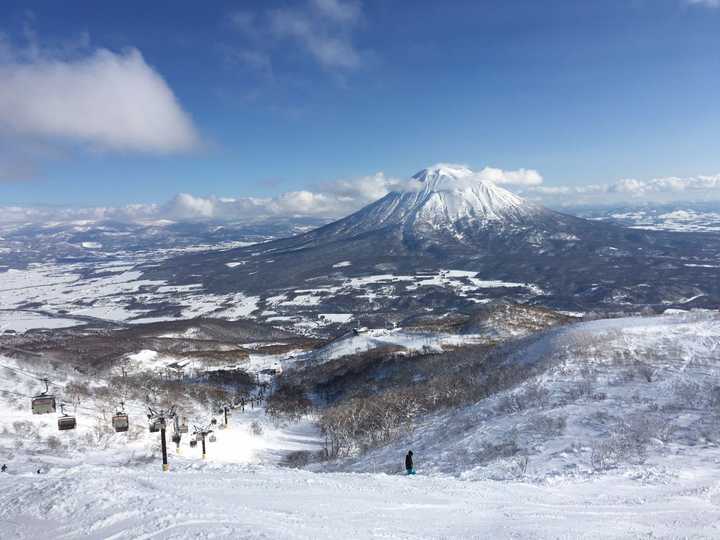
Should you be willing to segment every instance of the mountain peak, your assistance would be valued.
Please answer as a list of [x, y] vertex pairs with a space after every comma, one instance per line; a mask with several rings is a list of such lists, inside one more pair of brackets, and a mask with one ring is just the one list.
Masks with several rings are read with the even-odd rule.
[[[420, 171], [413, 176], [409, 191], [420, 194], [403, 201], [415, 207], [414, 211], [435, 222], [441, 220], [453, 222], [466, 219], [485, 221], [502, 221], [513, 220], [526, 215], [534, 209], [534, 205], [496, 184], [464, 165], [440, 163]], [[410, 214], [410, 209], [404, 213]]]
[[450, 179], [460, 179], [470, 177], [474, 175], [473, 171], [468, 167], [464, 165], [445, 163], [439, 163], [424, 169], [412, 176], [412, 178], [420, 182], [430, 182], [444, 177]]

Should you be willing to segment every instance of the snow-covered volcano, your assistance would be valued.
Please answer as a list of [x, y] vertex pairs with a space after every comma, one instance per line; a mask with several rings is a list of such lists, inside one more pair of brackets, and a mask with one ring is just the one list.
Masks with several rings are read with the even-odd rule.
[[[525, 200], [480, 176], [467, 167], [443, 164], [424, 169], [407, 180], [403, 189], [390, 193], [349, 216], [309, 232], [294, 237], [218, 253], [189, 256], [173, 260], [147, 272], [145, 277], [183, 283], [199, 283], [216, 294], [242, 291], [249, 294], [272, 297], [295, 289], [316, 291], [312, 305], [323, 306], [327, 313], [386, 311], [418, 312], [425, 310], [472, 307], [473, 303], [500, 296], [568, 309], [624, 304], [676, 305], [690, 300], [708, 307], [720, 303], [720, 276], [714, 261], [720, 249], [719, 236], [636, 230], [559, 213]], [[437, 281], [411, 277], [446, 271], [471, 272], [473, 279], [536, 285], [509, 290], [508, 285], [474, 296], [466, 291], [474, 284], [461, 283], [456, 287], [446, 287]], [[360, 279], [362, 283], [385, 283], [357, 295], [342, 284], [348, 279]], [[406, 287], [386, 285], [397, 277]]]
[[420, 171], [411, 178], [416, 184], [414, 193], [410, 191], [400, 194], [402, 204], [411, 204], [418, 221], [439, 222], [452, 223], [466, 219], [482, 221], [511, 221], [537, 213], [541, 209], [487, 180], [481, 178], [470, 169], [464, 166], [441, 164]]
[[543, 213], [543, 209], [492, 183], [479, 177], [475, 172], [465, 166], [441, 164], [422, 170], [414, 175], [406, 182], [405, 189], [392, 192], [348, 217], [317, 231], [337, 236], [348, 237], [390, 227], [401, 227], [404, 234], [424, 237], [449, 234], [458, 240], [470, 226], [481, 229], [488, 228], [509, 227], [525, 223]]

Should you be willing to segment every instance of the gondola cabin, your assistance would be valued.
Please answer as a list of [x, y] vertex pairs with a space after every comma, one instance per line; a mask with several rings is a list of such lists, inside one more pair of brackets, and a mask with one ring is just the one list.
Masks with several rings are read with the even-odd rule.
[[33, 414], [48, 414], [56, 412], [56, 398], [52, 395], [41, 394], [32, 398], [31, 406]]
[[115, 414], [112, 418], [112, 426], [115, 432], [127, 432], [129, 428], [129, 418], [127, 414], [119, 412]]
[[73, 416], [66, 415], [58, 418], [58, 428], [60, 431], [71, 430], [76, 428], [76, 418]]

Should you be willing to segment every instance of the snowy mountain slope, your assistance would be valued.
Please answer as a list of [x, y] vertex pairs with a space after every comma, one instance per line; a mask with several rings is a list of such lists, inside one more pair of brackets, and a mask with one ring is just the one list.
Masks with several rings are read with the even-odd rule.
[[472, 171], [464, 166], [438, 165], [419, 172], [412, 177], [405, 191], [393, 192], [349, 217], [324, 227], [307, 237], [313, 238], [313, 242], [330, 241], [334, 238], [350, 238], [385, 228], [398, 226], [402, 227], [404, 235], [432, 234], [443, 230], [458, 235], [462, 228], [470, 224], [481, 226], [492, 224], [510, 226], [514, 223], [525, 222], [542, 213], [543, 209], [530, 203], [490, 182], [477, 179]]
[[[25, 400], [0, 391], [0, 461], [9, 464], [9, 472], [0, 473], [0, 537], [5, 538], [289, 538], [535, 538], [715, 537], [720, 516], [719, 472], [720, 426], [717, 419], [720, 361], [720, 315], [708, 311], [659, 317], [614, 319], [567, 325], [504, 345], [490, 361], [532, 372], [533, 379], [473, 404], [420, 417], [414, 430], [388, 445], [358, 457], [334, 463], [312, 465], [316, 472], [278, 467], [291, 450], [317, 451], [323, 440], [307, 418], [295, 425], [272, 421], [260, 410], [233, 411], [230, 429], [219, 431], [204, 462], [184, 438], [180, 456], [170, 452], [170, 473], [159, 471], [157, 435], [147, 433], [141, 400], [127, 404], [137, 429], [132, 440], [127, 435], [103, 432], [102, 412], [85, 408], [102, 406], [100, 400], [82, 402], [77, 433], [58, 433], [50, 421], [30, 415]], [[84, 375], [63, 373], [61, 365], [33, 365], [3, 356], [0, 362], [14, 368], [47, 371], [55, 383], [88, 382]], [[0, 390], [32, 394], [36, 382], [20, 374], [1, 372]], [[402, 458], [409, 447], [414, 450], [418, 476], [409, 478], [401, 475]], [[209, 414], [207, 403], [198, 400], [190, 412], [194, 419]], [[252, 422], [262, 422], [262, 433], [253, 433]]]
[[[674, 477], [677, 460], [685, 456], [710, 466], [717, 458], [720, 436], [717, 408], [720, 403], [720, 317], [716, 312], [667, 316], [603, 320], [560, 327], [507, 348], [496, 369], [512, 367], [532, 373], [532, 378], [518, 386], [467, 406], [431, 414], [414, 422], [414, 430], [391, 444], [329, 468], [354, 471], [392, 471], [409, 447], [415, 451], [417, 468], [424, 474], [445, 473], [468, 479], [546, 478], [561, 475], [586, 477], [615, 468], [633, 475], [658, 475], [658, 481]], [[527, 471], [521, 467], [524, 457], [528, 458]]]
[[180, 459], [171, 473], [163, 473], [149, 464], [125, 468], [96, 464], [61, 466], [45, 475], [20, 474], [0, 475], [0, 530], [4, 538], [28, 539], [45, 538], [128, 540], [142, 538], [184, 539], [188, 538], [326, 540], [349, 539], [526, 538], [530, 539], [715, 538], [720, 517], [719, 470], [689, 459], [677, 461], [677, 475], [662, 482], [649, 482], [624, 474], [589, 480], [557, 479], [544, 484], [488, 482], [468, 482], [450, 478], [372, 474], [317, 474], [287, 469], [210, 464]]
[[[554, 212], [522, 199], [504, 189], [476, 177], [469, 169], [440, 165], [423, 170], [408, 181], [406, 190], [391, 193], [349, 216], [299, 236], [227, 251], [179, 257], [145, 270], [144, 278], [182, 284], [202, 282], [204, 290], [225, 295], [235, 292], [260, 296], [259, 312], [274, 310], [263, 300], [300, 289], [334, 287], [344, 279], [356, 279], [381, 274], [410, 275], [450, 268], [456, 271], [472, 271], [478, 280], [536, 284], [532, 296], [525, 291], [496, 291], [490, 298], [503, 296], [550, 307], [580, 311], [622, 305], [630, 307], [637, 305], [707, 307], [720, 306], [720, 271], [717, 267], [720, 239], [719, 235], [635, 230]], [[329, 294], [307, 312], [331, 313], [383, 311], [422, 312], [422, 305], [433, 309], [464, 308], [468, 304], [454, 291], [422, 290], [389, 296], [380, 289], [372, 298], [380, 298], [380, 305], [360, 296]]]

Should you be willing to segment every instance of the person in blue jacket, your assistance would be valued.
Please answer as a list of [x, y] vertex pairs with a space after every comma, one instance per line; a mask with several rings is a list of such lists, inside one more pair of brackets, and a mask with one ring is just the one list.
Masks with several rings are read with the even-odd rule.
[[413, 453], [411, 449], [407, 454], [405, 458], [405, 465], [406, 471], [408, 475], [414, 475], [415, 471], [413, 461]]

